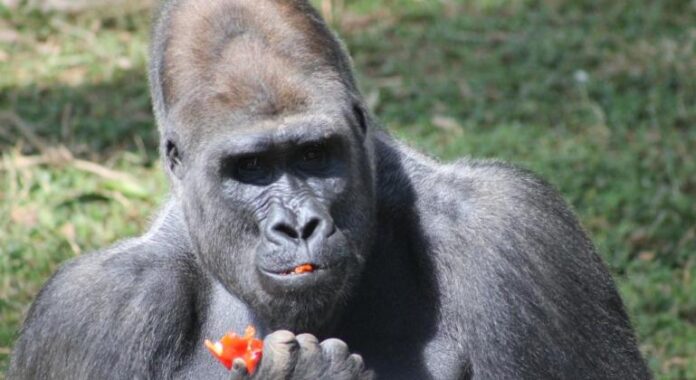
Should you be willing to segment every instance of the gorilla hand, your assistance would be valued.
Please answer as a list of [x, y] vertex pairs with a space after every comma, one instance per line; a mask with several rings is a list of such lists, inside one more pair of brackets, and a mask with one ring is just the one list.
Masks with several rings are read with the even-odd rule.
[[343, 341], [336, 339], [327, 339], [320, 344], [314, 335], [307, 334], [295, 335], [289, 331], [281, 330], [271, 334], [264, 339], [263, 356], [255, 375], [248, 375], [244, 361], [238, 358], [233, 364], [232, 373], [232, 380], [260, 379], [326, 379], [349, 380], [366, 380], [374, 378], [372, 372], [366, 370], [361, 356], [349, 352], [348, 347]]

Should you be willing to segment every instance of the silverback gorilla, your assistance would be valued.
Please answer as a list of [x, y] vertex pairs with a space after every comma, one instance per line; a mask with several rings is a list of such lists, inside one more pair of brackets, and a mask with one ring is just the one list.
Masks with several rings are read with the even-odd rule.
[[[171, 196], [148, 233], [65, 264], [43, 288], [30, 310], [13, 353], [11, 379], [369, 379], [650, 379], [614, 283], [573, 214], [554, 190], [531, 173], [496, 162], [462, 161], [443, 165], [397, 142], [371, 118], [353, 78], [350, 59], [338, 40], [306, 0], [165, 0], [157, 13], [151, 53], [150, 82], [164, 165], [171, 181]], [[231, 330], [240, 332], [251, 323], [265, 338], [260, 368], [251, 376], [238, 360], [230, 373], [207, 352], [203, 342]], [[309, 264], [314, 270], [297, 275], [292, 269]]]

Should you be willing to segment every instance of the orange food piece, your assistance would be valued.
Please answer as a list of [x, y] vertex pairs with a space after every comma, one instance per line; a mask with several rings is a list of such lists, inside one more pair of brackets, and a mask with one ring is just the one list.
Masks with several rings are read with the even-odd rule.
[[228, 333], [217, 342], [212, 342], [206, 339], [205, 344], [210, 351], [227, 369], [231, 369], [234, 360], [240, 358], [244, 361], [249, 374], [253, 374], [262, 356], [263, 341], [255, 338], [256, 332], [254, 326], [248, 326], [245, 330], [244, 336], [240, 336], [233, 332]]
[[293, 272], [294, 274], [298, 274], [309, 273], [313, 272], [315, 268], [314, 267], [312, 264], [304, 264], [295, 268]]

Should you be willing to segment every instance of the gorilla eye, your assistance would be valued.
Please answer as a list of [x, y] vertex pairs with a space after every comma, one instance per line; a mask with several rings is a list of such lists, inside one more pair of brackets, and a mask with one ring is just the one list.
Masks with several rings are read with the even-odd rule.
[[325, 153], [322, 145], [316, 144], [311, 146], [304, 149], [302, 158], [304, 162], [309, 162], [323, 160]]
[[328, 152], [325, 144], [313, 144], [303, 148], [301, 151], [300, 161], [299, 164], [301, 169], [306, 170], [313, 171], [324, 170], [328, 162]]
[[243, 182], [256, 182], [266, 180], [270, 174], [269, 168], [266, 162], [260, 156], [250, 156], [248, 157], [243, 157], [237, 160], [236, 167], [236, 175], [238, 179]]
[[244, 171], [256, 171], [261, 170], [261, 168], [260, 161], [258, 157], [247, 157], [239, 160], [238, 169]]

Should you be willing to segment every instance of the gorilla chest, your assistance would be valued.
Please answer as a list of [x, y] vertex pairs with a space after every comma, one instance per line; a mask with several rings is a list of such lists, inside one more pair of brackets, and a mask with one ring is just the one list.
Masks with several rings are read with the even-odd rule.
[[433, 298], [424, 296], [420, 291], [414, 290], [413, 293], [401, 292], [387, 296], [373, 292], [368, 296], [353, 304], [351, 309], [344, 316], [337, 333], [337, 337], [346, 341], [352, 351], [362, 355], [368, 367], [375, 370], [379, 378], [390, 379], [459, 379], [463, 368], [461, 346], [450, 338], [453, 334], [448, 333], [446, 326], [439, 318]]
[[361, 329], [339, 336], [346, 341], [353, 352], [362, 355], [368, 368], [373, 369], [380, 379], [456, 379], [461, 378], [463, 365], [462, 356], [458, 345], [445, 335], [421, 325], [414, 324], [398, 333], [385, 326], [386, 334], [378, 329]]

